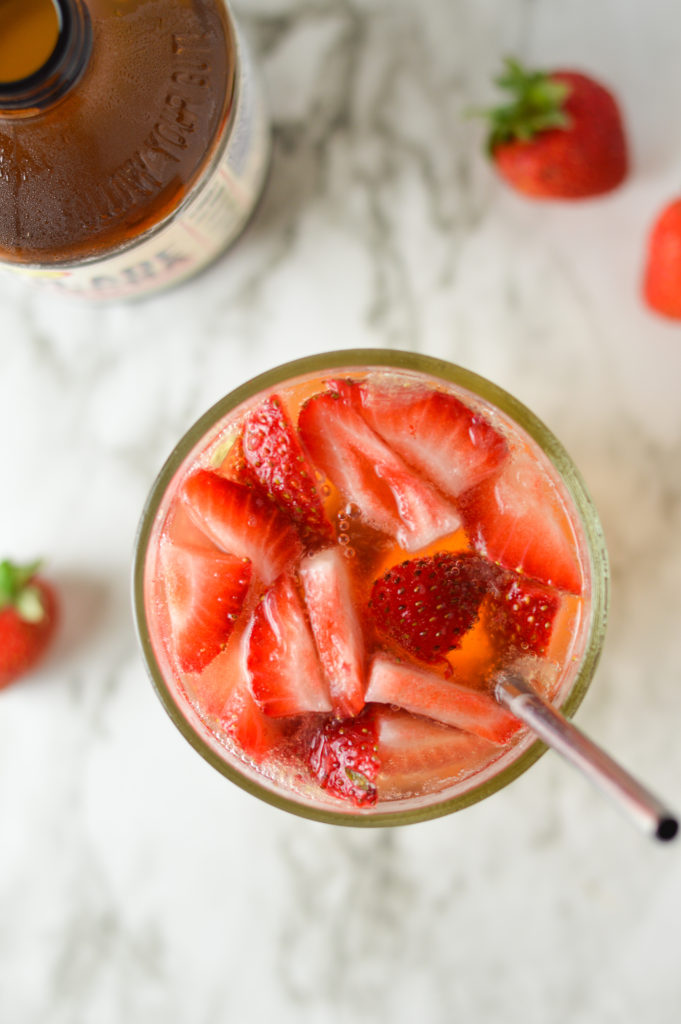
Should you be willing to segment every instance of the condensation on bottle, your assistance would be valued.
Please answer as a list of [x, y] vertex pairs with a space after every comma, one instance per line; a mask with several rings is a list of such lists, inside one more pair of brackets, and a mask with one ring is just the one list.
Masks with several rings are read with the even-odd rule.
[[0, 7], [0, 266], [87, 299], [107, 301], [143, 297], [182, 282], [213, 262], [243, 232], [264, 188], [269, 163], [270, 134], [261, 91], [246, 45], [226, 0], [4, 0]]

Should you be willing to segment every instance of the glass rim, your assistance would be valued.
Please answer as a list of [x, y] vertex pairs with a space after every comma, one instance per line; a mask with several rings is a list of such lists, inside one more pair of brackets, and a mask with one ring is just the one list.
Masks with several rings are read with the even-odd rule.
[[380, 349], [342, 349], [310, 355], [280, 364], [246, 381], [215, 402], [186, 430], [163, 464], [152, 485], [143, 508], [134, 543], [132, 582], [133, 616], [145, 666], [157, 696], [180, 733], [208, 763], [237, 786], [273, 806], [309, 820], [355, 827], [392, 827], [434, 819], [468, 807], [500, 791], [530, 768], [549, 748], [538, 739], [510, 763], [479, 784], [457, 794], [441, 797], [435, 792], [432, 800], [419, 807], [391, 807], [391, 801], [359, 812], [307, 804], [254, 779], [217, 755], [181, 712], [155, 656], [145, 613], [145, 570], [148, 547], [158, 511], [170, 483], [191, 451], [217, 422], [248, 399], [279, 384], [314, 373], [355, 368], [387, 368], [422, 373], [462, 388], [498, 407], [537, 443], [560, 477], [577, 512], [591, 563], [591, 600], [588, 629], [578, 669], [560, 709], [569, 718], [575, 714], [590, 685], [601, 654], [607, 624], [610, 582], [608, 556], [599, 516], [580, 473], [563, 445], [541, 419], [511, 394], [483, 376], [451, 362], [412, 351]]

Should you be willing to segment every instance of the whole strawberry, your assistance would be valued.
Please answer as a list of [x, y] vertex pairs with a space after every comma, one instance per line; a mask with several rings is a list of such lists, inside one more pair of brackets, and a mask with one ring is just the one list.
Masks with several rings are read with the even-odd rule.
[[491, 122], [487, 148], [499, 174], [516, 190], [533, 198], [556, 199], [579, 199], [607, 193], [618, 186], [625, 178], [628, 170], [627, 146], [622, 118], [616, 101], [608, 90], [588, 76], [569, 70], [529, 71], [510, 58], [504, 73], [496, 83], [512, 95], [509, 103], [484, 112]]
[[681, 198], [666, 205], [653, 225], [649, 238], [647, 258], [644, 281], [644, 297], [649, 306], [658, 313], [673, 319], [681, 319]]
[[6, 560], [0, 563], [0, 687], [4, 687], [34, 667], [43, 656], [52, 638], [57, 621], [58, 607], [55, 591], [50, 584], [37, 575], [39, 562], [20, 567]]

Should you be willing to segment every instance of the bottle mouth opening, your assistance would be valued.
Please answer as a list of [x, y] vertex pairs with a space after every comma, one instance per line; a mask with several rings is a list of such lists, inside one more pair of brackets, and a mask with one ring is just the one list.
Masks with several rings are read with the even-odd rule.
[[49, 0], [54, 12], [56, 36], [51, 52], [48, 45], [44, 51], [47, 55], [42, 64], [25, 76], [4, 80], [0, 69], [0, 106], [6, 110], [18, 110], [38, 107], [59, 97], [78, 79], [85, 65], [91, 48], [92, 34], [90, 19], [87, 9], [79, 0]]

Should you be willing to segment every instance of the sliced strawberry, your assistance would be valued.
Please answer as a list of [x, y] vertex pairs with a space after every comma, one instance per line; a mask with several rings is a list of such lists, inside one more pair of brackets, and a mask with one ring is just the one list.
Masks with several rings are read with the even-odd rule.
[[213, 472], [200, 470], [185, 481], [182, 496], [194, 521], [219, 548], [236, 556], [251, 559], [256, 575], [267, 585], [271, 584], [285, 569], [299, 558], [302, 552], [302, 545], [292, 524], [268, 499], [247, 486], [227, 479]]
[[499, 755], [499, 747], [490, 741], [475, 735], [405, 711], [376, 706], [375, 717], [377, 728], [377, 750], [380, 766], [377, 778], [377, 788], [381, 798], [394, 798], [421, 794], [465, 778]]
[[164, 524], [164, 538], [180, 547], [201, 548], [213, 553], [219, 550], [206, 534], [198, 527], [188, 511], [185, 504], [180, 502], [175, 502], [171, 508]]
[[334, 540], [334, 530], [325, 513], [315, 477], [315, 472], [303, 450], [300, 441], [279, 397], [273, 394], [248, 414], [244, 422], [242, 439], [243, 453], [246, 464], [255, 478], [281, 510], [296, 524], [306, 543], [328, 543]]
[[274, 719], [264, 714], [253, 699], [246, 682], [244, 671], [246, 622], [242, 618], [238, 623], [225, 649], [199, 674], [188, 678], [187, 684], [193, 695], [199, 711], [212, 728], [214, 722], [230, 736], [239, 750], [248, 758], [260, 761], [273, 752], [285, 741], [287, 720]]
[[285, 572], [264, 595], [254, 611], [247, 640], [246, 672], [250, 690], [257, 704], [268, 716], [279, 717], [311, 712], [331, 712], [331, 704], [310, 628], [302, 602], [292, 577]]
[[366, 701], [393, 705], [475, 734], [498, 744], [506, 744], [522, 726], [519, 720], [505, 710], [492, 697], [446, 679], [432, 672], [394, 661], [382, 655], [376, 655], [371, 665], [366, 696]]
[[348, 720], [327, 719], [313, 735], [309, 748], [308, 763], [313, 775], [324, 789], [336, 796], [357, 806], [374, 805], [377, 800], [376, 778], [379, 765], [376, 750], [376, 727], [372, 715], [366, 712], [356, 718]]
[[348, 563], [341, 548], [337, 546], [312, 555], [301, 562], [299, 570], [315, 642], [328, 684], [334, 711], [340, 717], [357, 715], [364, 705], [365, 675], [365, 652], [361, 625], [357, 613]]
[[327, 475], [348, 502], [358, 506], [362, 518], [372, 526], [396, 538], [401, 547], [408, 551], [417, 550], [458, 529], [461, 523], [459, 513], [432, 486], [418, 476], [372, 430], [357, 409], [354, 399], [342, 390], [331, 390], [314, 396], [302, 407], [298, 424], [302, 441], [314, 464]]
[[561, 594], [556, 590], [532, 579], [508, 572], [500, 574], [495, 585], [488, 618], [488, 628], [494, 642], [506, 652], [510, 650], [540, 656], [546, 653], [551, 637], [554, 622], [562, 601]]
[[243, 606], [252, 575], [251, 563], [215, 549], [177, 545], [166, 540], [160, 548], [160, 562], [173, 641], [173, 647], [181, 670], [185, 672], [201, 670], [217, 655], [227, 642]]
[[486, 480], [467, 497], [463, 507], [465, 525], [474, 546], [490, 559], [509, 569], [520, 572], [571, 593], [580, 594], [582, 589], [582, 576], [575, 535], [556, 487], [528, 453], [516, 453], [499, 476]]
[[414, 656], [431, 663], [440, 662], [448, 652], [458, 646], [462, 638], [477, 620], [481, 603], [489, 586], [491, 565], [472, 551], [444, 552], [431, 556], [406, 561], [392, 568], [373, 584], [369, 608], [378, 630]]
[[508, 458], [509, 450], [506, 440], [487, 419], [451, 394], [416, 384], [388, 384], [372, 382], [360, 385], [362, 407], [366, 420], [381, 438], [410, 465], [449, 496], [455, 498], [499, 471]]

